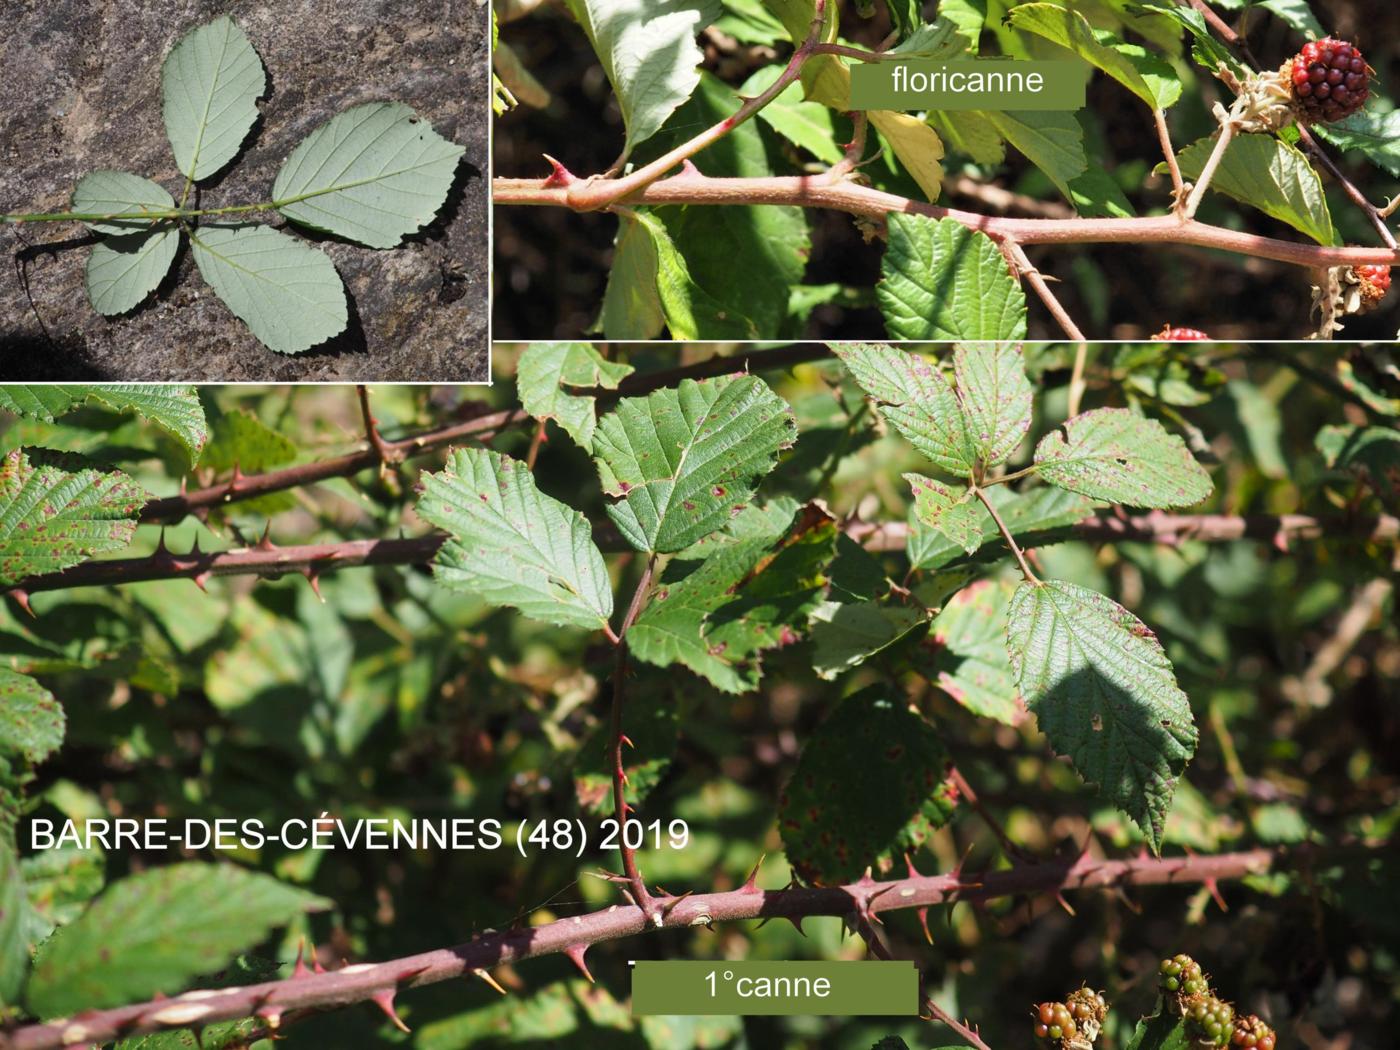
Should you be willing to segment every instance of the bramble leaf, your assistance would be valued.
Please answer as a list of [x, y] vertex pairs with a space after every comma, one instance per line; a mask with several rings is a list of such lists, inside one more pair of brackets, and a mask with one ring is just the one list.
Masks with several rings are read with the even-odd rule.
[[9, 834], [0, 835], [0, 1008], [15, 1007], [30, 964], [29, 943], [24, 931], [29, 910], [24, 880], [21, 873], [17, 853]]
[[1014, 726], [1023, 718], [1024, 709], [1011, 668], [1006, 643], [1007, 606], [1014, 589], [1013, 584], [1001, 579], [983, 579], [971, 583], [949, 598], [931, 624], [930, 638], [937, 646], [928, 664], [930, 676], [951, 697], [974, 714]]
[[820, 678], [831, 680], [909, 637], [928, 622], [925, 613], [916, 609], [874, 601], [848, 603], [825, 602], [814, 610], [811, 617], [812, 665]]
[[1329, 425], [1320, 430], [1315, 439], [1316, 446], [1323, 455], [1329, 468], [1346, 470], [1355, 474], [1371, 487], [1389, 509], [1400, 509], [1400, 432], [1391, 427], [1361, 427], [1349, 425]]
[[201, 274], [231, 311], [247, 324], [254, 336], [270, 349], [280, 353], [298, 353], [326, 341], [345, 329], [348, 317], [344, 288], [329, 257], [299, 240], [265, 225], [203, 226], [191, 234], [193, 254]]
[[796, 641], [805, 629], [809, 615], [827, 591], [827, 569], [833, 557], [837, 535], [834, 520], [817, 505], [809, 505], [774, 531], [768, 530], [707, 552], [701, 561], [678, 558], [669, 564], [647, 607], [626, 635], [632, 652], [639, 660], [663, 667], [680, 663], [725, 692], [740, 693], [755, 689], [761, 676], [760, 656], [765, 651]]
[[1013, 277], [999, 248], [987, 235], [969, 229], [956, 220], [892, 213], [888, 221], [889, 240], [882, 262], [882, 279], [876, 290], [889, 335], [896, 340], [1013, 340], [1025, 337], [1027, 308], [1024, 293], [1018, 281]]
[[1187, 1034], [1183, 1017], [1177, 1012], [1160, 1006], [1156, 1013], [1146, 1018], [1140, 1019], [1125, 1046], [1125, 1050], [1189, 1050], [1194, 1041]]
[[[1095, 507], [1094, 501], [1054, 486], [1036, 487], [1024, 493], [1014, 493], [1006, 486], [996, 486], [987, 491], [987, 495], [1016, 539], [1026, 547], [1069, 537], [1071, 526], [1087, 518]], [[965, 552], [945, 536], [927, 528], [916, 515], [910, 514], [911, 531], [906, 550], [911, 566], [916, 569], [940, 569], [956, 561], [964, 560]], [[999, 538], [999, 530], [989, 514], [979, 504], [983, 546], [979, 547], [975, 560], [993, 560], [1006, 556], [1005, 547], [991, 542]]]
[[198, 181], [213, 174], [234, 158], [257, 118], [256, 100], [266, 91], [267, 83], [261, 60], [240, 28], [226, 15], [191, 31], [178, 41], [162, 64], [162, 89], [164, 122], [178, 169], [189, 179]]
[[1022, 583], [1011, 600], [1007, 638], [1013, 671], [1021, 693], [1055, 752], [1069, 756], [1081, 776], [1141, 827], [1154, 853], [1160, 851], [1164, 826], [1176, 783], [1195, 750], [1197, 735], [1188, 699], [1177, 684], [1172, 666], [1156, 637], [1136, 616], [1104, 595], [1068, 582]]
[[843, 700], [808, 738], [793, 774], [780, 796], [778, 822], [787, 858], [795, 872], [808, 882], [832, 885], [855, 878], [868, 867], [887, 872], [896, 857], [916, 851], [931, 833], [949, 820], [957, 802], [945, 780], [948, 758], [936, 730], [902, 700], [888, 698], [878, 685]]
[[86, 288], [92, 307], [105, 316], [119, 315], [134, 308], [156, 289], [168, 271], [178, 249], [180, 236], [177, 229], [168, 226], [148, 233], [106, 239], [94, 244], [88, 258], [85, 271]]
[[[141, 216], [175, 209], [175, 201], [165, 189], [151, 180], [124, 171], [100, 170], [88, 173], [75, 186], [71, 200], [73, 212], [114, 216], [108, 219], [83, 221], [85, 226], [97, 233], [116, 237], [150, 232], [155, 220]], [[116, 218], [128, 215], [133, 218]]]
[[778, 453], [796, 440], [796, 423], [788, 406], [761, 379], [742, 374], [697, 381], [686, 379], [676, 388], [657, 390], [645, 398], [626, 398], [599, 421], [594, 440], [595, 457], [605, 493], [619, 499], [608, 506], [608, 514], [630, 544], [642, 551], [676, 552], [723, 526], [750, 499], [762, 477], [775, 467]]
[[584, 451], [591, 451], [596, 419], [594, 397], [567, 393], [566, 386], [616, 389], [619, 382], [635, 370], [629, 365], [607, 361], [592, 345], [584, 343], [536, 343], [528, 346], [521, 356], [517, 368], [517, 388], [522, 407], [537, 420], [554, 419]]
[[170, 434], [188, 453], [192, 464], [197, 460], [211, 433], [203, 407], [193, 386], [162, 384], [78, 384], [44, 385], [0, 384], [0, 409], [49, 422], [77, 407], [94, 404], [116, 412], [133, 412]]
[[1368, 160], [1387, 171], [1392, 176], [1400, 177], [1400, 109], [1382, 113], [1364, 110], [1353, 114], [1345, 120], [1326, 125], [1320, 124], [1311, 127], [1315, 133], [1343, 150], [1361, 152]]
[[81, 562], [93, 554], [122, 549], [129, 544], [136, 526], [136, 515], [148, 498], [142, 488], [121, 472], [102, 473], [93, 469], [70, 473], [51, 466], [33, 467], [22, 449], [14, 449], [0, 459], [0, 586], [12, 584], [30, 575], [61, 570]]
[[31, 677], [0, 667], [0, 753], [20, 754], [33, 763], [41, 762], [61, 746], [65, 729], [64, 711], [52, 694]]
[[603, 629], [614, 608], [609, 576], [585, 516], [539, 490], [530, 471], [517, 460], [481, 448], [453, 449], [443, 472], [422, 474], [417, 512], [425, 521], [448, 532], [451, 537], [433, 560], [435, 578], [451, 588], [473, 593], [489, 604], [514, 607], [525, 615], [554, 625]]
[[905, 473], [904, 478], [910, 484], [914, 499], [913, 513], [924, 524], [942, 533], [968, 553], [974, 554], [982, 542], [981, 519], [985, 512], [980, 502], [971, 496], [965, 486], [946, 486], [939, 482], [914, 473]]
[[1213, 487], [1209, 474], [1193, 457], [1182, 440], [1155, 421], [1124, 409], [1106, 408], [1083, 412], [1043, 438], [1036, 448], [1034, 463], [1040, 476], [1048, 482], [1092, 498], [1135, 507], [1164, 508], [1191, 506], [1209, 497]]
[[[1267, 134], [1237, 135], [1229, 145], [1209, 187], [1244, 204], [1253, 206], [1324, 245], [1333, 245], [1337, 239], [1320, 176], [1305, 155], [1296, 147]], [[1215, 145], [1214, 138], [1205, 138], [1194, 143], [1179, 153], [1178, 161], [1183, 177], [1197, 180]], [[1157, 169], [1165, 174], [1165, 164]]]
[[1015, 7], [1006, 18], [1016, 28], [1033, 33], [1072, 51], [1116, 80], [1152, 108], [1166, 110], [1180, 98], [1182, 87], [1180, 81], [1169, 63], [1138, 45], [1125, 42], [1107, 31], [1095, 29], [1082, 14], [1053, 3], [1030, 3]]
[[50, 1018], [175, 992], [191, 979], [222, 967], [237, 953], [259, 943], [272, 928], [285, 924], [303, 912], [329, 907], [328, 901], [265, 876], [227, 865], [181, 863], [130, 876], [111, 886], [75, 921], [58, 929], [40, 949], [26, 991], [27, 1006], [39, 1017]]
[[292, 152], [280, 168], [271, 193], [280, 213], [300, 225], [327, 232], [373, 248], [391, 248], [432, 220], [447, 197], [465, 147], [444, 139], [410, 107], [400, 102], [375, 102], [352, 107], [318, 126]]
[[720, 15], [722, 9], [719, 0], [567, 0], [567, 5], [588, 36], [615, 91], [626, 130], [624, 156], [658, 130], [674, 110], [689, 97], [697, 85], [704, 56], [695, 37]]
[[1015, 345], [1000, 344], [989, 346], [959, 346], [954, 353], [955, 388], [964, 419], [968, 442], [974, 447], [977, 460], [985, 467], [996, 466], [1006, 461], [1018, 448], [1031, 426], [1033, 391], [1027, 378], [1021, 349]]

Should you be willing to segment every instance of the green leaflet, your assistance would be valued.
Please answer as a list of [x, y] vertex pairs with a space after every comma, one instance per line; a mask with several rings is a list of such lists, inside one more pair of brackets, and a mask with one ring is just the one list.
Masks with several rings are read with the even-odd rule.
[[1085, 150], [1083, 128], [1075, 113], [1050, 111], [987, 111], [966, 114], [968, 118], [984, 118], [995, 131], [1047, 175], [1066, 198], [1073, 203], [1074, 199], [1072, 184], [1090, 170]]
[[1153, 633], [1133, 614], [1105, 596], [1068, 582], [1022, 583], [1011, 600], [1007, 638], [1012, 666], [1020, 691], [1055, 752], [1069, 756], [1081, 776], [1141, 827], [1154, 853], [1160, 851], [1164, 826], [1176, 783], [1195, 750], [1197, 735], [1188, 699], [1177, 684], [1172, 666]]
[[914, 500], [913, 514], [924, 524], [942, 533], [971, 555], [982, 545], [982, 520], [985, 512], [980, 502], [970, 495], [966, 486], [946, 486], [935, 480], [913, 473], [905, 473], [903, 478], [910, 484]]
[[944, 780], [948, 759], [935, 728], [900, 700], [885, 696], [882, 686], [873, 686], [842, 701], [808, 738], [796, 767], [779, 800], [778, 823], [788, 861], [802, 880], [829, 886], [858, 877], [868, 866], [885, 873], [902, 854], [915, 852], [932, 832], [949, 820], [957, 802]]
[[241, 319], [264, 345], [278, 353], [299, 353], [344, 331], [348, 318], [344, 288], [328, 256], [291, 236], [263, 225], [240, 226], [204, 226], [191, 234], [194, 258], [201, 274], [232, 312]]
[[753, 691], [761, 678], [761, 653], [796, 641], [804, 633], [809, 616], [826, 593], [837, 536], [834, 519], [814, 504], [790, 515], [776, 533], [769, 531], [704, 552], [701, 561], [678, 558], [669, 564], [643, 613], [627, 634], [630, 650], [639, 660], [663, 667], [681, 663], [725, 693]]
[[256, 99], [266, 91], [266, 78], [260, 59], [241, 29], [226, 15], [188, 32], [172, 49], [162, 66], [162, 90], [164, 122], [178, 169], [192, 182], [209, 177], [234, 158], [257, 117]]
[[1209, 474], [1192, 456], [1181, 438], [1168, 432], [1160, 423], [1124, 409], [1105, 408], [1088, 411], [1067, 421], [1062, 428], [1045, 435], [1036, 448], [1034, 463], [1040, 476], [1051, 483], [1089, 497], [1134, 507], [1165, 508], [1191, 506], [1209, 497], [1213, 487]]
[[216, 471], [229, 471], [237, 467], [246, 473], [259, 472], [291, 462], [297, 455], [296, 445], [282, 434], [266, 425], [247, 409], [236, 409], [218, 416], [213, 425], [213, 435], [200, 458], [199, 466]]
[[589, 37], [616, 94], [626, 130], [624, 157], [658, 130], [675, 109], [691, 95], [699, 80], [699, 67], [704, 57], [696, 39], [699, 32], [721, 15], [720, 0], [567, 0], [568, 7]]
[[[790, 142], [827, 164], [840, 162], [844, 152], [838, 143], [833, 111], [820, 103], [805, 100], [801, 83], [792, 83], [766, 106], [758, 111], [757, 117]], [[783, 72], [778, 65], [769, 65], [758, 69], [738, 90], [741, 97], [753, 97], [768, 89]]]
[[0, 753], [19, 754], [32, 763], [41, 762], [61, 746], [65, 728], [64, 711], [52, 694], [30, 677], [0, 666]]
[[57, 930], [39, 951], [25, 994], [29, 1010], [43, 1018], [71, 1015], [82, 1010], [106, 1007], [176, 991], [191, 979], [221, 968], [237, 953], [260, 942], [272, 928], [283, 925], [305, 911], [329, 907], [329, 901], [262, 876], [228, 865], [180, 863], [131, 876], [111, 886], [77, 920]]
[[926, 614], [919, 610], [875, 601], [841, 603], [832, 601], [823, 603], [812, 612], [811, 645], [813, 668], [822, 679], [831, 680], [911, 636], [928, 624]]
[[192, 464], [197, 461], [211, 431], [195, 387], [186, 385], [160, 384], [119, 384], [105, 385], [83, 384], [43, 385], [0, 384], [0, 409], [49, 422], [77, 407], [94, 404], [116, 412], [133, 412], [170, 434], [187, 452]]
[[1033, 33], [1069, 49], [1116, 80], [1152, 108], [1164, 110], [1173, 105], [1181, 95], [1181, 84], [1170, 64], [1138, 45], [1126, 43], [1107, 31], [1094, 29], [1083, 15], [1056, 4], [1046, 3], [1031, 3], [1014, 7], [1008, 16], [1009, 23], [1018, 29]]
[[796, 441], [796, 424], [788, 405], [755, 376], [733, 375], [698, 381], [686, 379], [676, 388], [657, 390], [645, 398], [626, 398], [599, 421], [593, 445], [604, 492], [618, 500], [608, 506], [608, 513], [627, 541], [640, 551], [677, 552], [721, 527], [750, 500], [760, 480], [775, 467], [778, 453]]
[[[1078, 494], [1052, 486], [1037, 487], [1023, 493], [1016, 493], [1006, 486], [996, 486], [987, 491], [987, 495], [1016, 539], [1024, 546], [1035, 546], [1069, 537], [1071, 526], [1092, 514], [1096, 503]], [[942, 534], [926, 527], [917, 516], [910, 513], [911, 530], [906, 552], [912, 569], [935, 570], [966, 560], [963, 548]], [[999, 538], [999, 531], [985, 508], [981, 508], [982, 545], [975, 556], [976, 561], [991, 561], [1006, 556], [1005, 547], [994, 542]]]
[[889, 335], [896, 340], [1011, 340], [1025, 338], [1027, 309], [1024, 293], [995, 243], [983, 233], [970, 230], [955, 220], [894, 213], [888, 219], [889, 241], [882, 262], [882, 279], [877, 288], [877, 296]]
[[930, 636], [936, 646], [927, 662], [928, 676], [953, 699], [974, 714], [1012, 725], [1022, 720], [1025, 710], [1012, 671], [1006, 645], [1007, 607], [1015, 586], [1002, 579], [982, 579], [962, 588], [946, 602], [931, 624]]
[[473, 593], [489, 604], [514, 607], [527, 616], [557, 625], [603, 629], [614, 608], [610, 584], [601, 553], [593, 543], [591, 527], [584, 515], [539, 491], [523, 463], [483, 448], [454, 449], [443, 472], [422, 474], [417, 511], [425, 521], [448, 532], [451, 538], [434, 559], [434, 576], [448, 587]]
[[271, 193], [280, 213], [297, 223], [376, 248], [390, 248], [431, 221], [446, 198], [465, 147], [443, 139], [408, 106], [397, 102], [374, 102], [350, 108], [318, 127], [290, 154], [279, 171]]
[[1312, 130], [1323, 138], [1342, 149], [1360, 151], [1368, 159], [1394, 176], [1400, 177], [1400, 109], [1382, 113], [1364, 109], [1343, 121], [1327, 125], [1315, 125]]
[[[1269, 134], [1237, 135], [1229, 145], [1209, 187], [1241, 202], [1255, 207], [1324, 245], [1336, 244], [1337, 238], [1320, 177], [1302, 151]], [[1184, 178], [1197, 179], [1215, 145], [1215, 138], [1205, 138], [1194, 143], [1179, 154], [1179, 164]], [[1164, 164], [1157, 170], [1166, 171]]]
[[105, 316], [115, 316], [132, 309], [154, 291], [169, 270], [178, 249], [180, 237], [178, 229], [168, 226], [149, 233], [103, 240], [94, 245], [89, 255], [85, 273], [86, 288], [92, 307]]
[[91, 555], [121, 549], [128, 545], [136, 527], [136, 514], [148, 499], [142, 488], [121, 472], [101, 473], [93, 469], [70, 473], [51, 466], [33, 467], [24, 451], [16, 448], [0, 459], [0, 586], [12, 584], [29, 575], [57, 571], [79, 563]]
[[[626, 780], [624, 791], [627, 805], [640, 807], [668, 770], [674, 758], [679, 738], [679, 716], [674, 696], [663, 694], [647, 704], [645, 709], [628, 713], [627, 737], [633, 746], [623, 749], [623, 764]], [[581, 811], [597, 816], [610, 816], [613, 811], [613, 790], [609, 725], [604, 720], [579, 748], [573, 772], [574, 793]]]
[[592, 345], [584, 343], [535, 343], [526, 348], [517, 365], [517, 389], [522, 407], [538, 420], [554, 419], [584, 451], [591, 451], [596, 419], [595, 398], [567, 393], [566, 386], [615, 389], [620, 381], [635, 370], [630, 365], [608, 362]]
[[1189, 1050], [1194, 1041], [1186, 1034], [1184, 1021], [1178, 1013], [1160, 1005], [1156, 1013], [1138, 1021], [1134, 1031], [1125, 1045], [1125, 1050]]
[[1003, 344], [987, 346], [959, 346], [954, 352], [954, 370], [956, 390], [968, 440], [974, 448], [977, 460], [985, 467], [996, 466], [1006, 461], [1019, 447], [1029, 429], [1032, 413], [1033, 391], [1027, 378], [1021, 349], [1017, 346]]
[[[75, 186], [71, 200], [73, 212], [113, 216], [104, 220], [88, 220], [83, 224], [96, 233], [117, 237], [150, 232], [154, 219], [138, 217], [175, 209], [175, 201], [165, 189], [151, 180], [130, 173], [108, 170], [98, 170], [85, 175]], [[128, 215], [135, 217], [130, 219], [117, 218]]]

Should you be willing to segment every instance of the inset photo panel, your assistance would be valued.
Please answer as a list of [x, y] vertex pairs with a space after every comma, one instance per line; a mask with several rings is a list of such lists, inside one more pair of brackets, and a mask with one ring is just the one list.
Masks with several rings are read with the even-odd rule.
[[177, 5], [118, 5], [78, 0], [63, 5], [21, 4], [6, 16], [7, 105], [0, 115], [0, 238], [13, 263], [0, 278], [0, 377], [9, 380], [210, 381], [485, 381], [488, 377], [488, 171], [490, 15], [475, 0], [422, 0], [393, 4], [188, 3]]
[[1059, 3], [878, 0], [523, 1], [498, 2], [498, 110], [494, 140], [494, 339], [652, 340], [887, 339], [901, 341], [980, 339], [1222, 340], [1395, 339], [1400, 322], [1388, 284], [1397, 255], [1392, 201], [1400, 198], [1400, 121], [1394, 108], [1400, 70], [1400, 8], [1388, 0], [1314, 0], [1284, 3]]
[[0, 388], [0, 1048], [175, 1047], [634, 1050], [1222, 1050], [1394, 1046], [1400, 872], [1393, 837], [1400, 786], [1400, 491], [1400, 360], [1393, 349], [1254, 344], [890, 343], [498, 343], [491, 386], [372, 384]]

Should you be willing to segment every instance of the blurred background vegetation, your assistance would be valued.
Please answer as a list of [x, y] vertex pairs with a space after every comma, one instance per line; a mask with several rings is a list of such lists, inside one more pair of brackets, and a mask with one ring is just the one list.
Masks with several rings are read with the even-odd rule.
[[[1334, 863], [1331, 847], [1351, 839], [1388, 840], [1400, 815], [1400, 634], [1395, 612], [1396, 547], [1337, 535], [1288, 543], [1058, 543], [1035, 552], [1046, 572], [1110, 593], [1158, 631], [1193, 707], [1202, 738], [1167, 825], [1168, 854], [1307, 842], [1321, 845], [1316, 864], [1220, 886], [1228, 913], [1202, 888], [1147, 887], [1072, 894], [1073, 915], [1047, 897], [935, 908], [928, 945], [911, 912], [885, 916], [896, 949], [917, 959], [942, 1007], [975, 1021], [994, 1050], [1032, 1046], [1028, 1007], [1089, 982], [1116, 1006], [1105, 1039], [1111, 1047], [1153, 1002], [1156, 960], [1182, 950], [1199, 958], [1223, 995], [1271, 1020], [1288, 1046], [1350, 1050], [1393, 1046], [1400, 972], [1400, 857]], [[579, 632], [542, 626], [434, 585], [424, 566], [328, 572], [319, 602], [304, 580], [213, 579], [207, 596], [186, 580], [36, 594], [34, 620], [6, 602], [0, 613], [0, 659], [40, 674], [69, 711], [67, 745], [38, 771], [36, 816], [307, 819], [315, 815], [500, 818], [506, 822], [580, 813], [575, 773], [599, 764], [611, 654]], [[955, 761], [1017, 842], [1034, 855], [1135, 853], [1138, 833], [1050, 755], [1032, 720], [1014, 728], [976, 718], [921, 673], [932, 646], [917, 642], [834, 683], [817, 678], [807, 642], [771, 652], [760, 692], [723, 696], [683, 670], [637, 667], [628, 718], [675, 715], [680, 734], [641, 815], [690, 821], [689, 848], [641, 852], [644, 875], [673, 893], [737, 887], [760, 856], [765, 888], [790, 879], [773, 821], [778, 795], [807, 735], [842, 696], [871, 681], [888, 681], [938, 726]], [[788, 923], [716, 925], [601, 945], [589, 951], [593, 987], [561, 956], [495, 970], [509, 998], [472, 979], [402, 993], [397, 1005], [414, 1034], [398, 1033], [368, 1004], [289, 1027], [286, 1046], [699, 1047], [862, 1050], [894, 1033], [918, 1049], [957, 1042], [923, 1023], [850, 1019], [631, 1019], [626, 1012], [629, 958], [861, 958], [864, 946], [832, 918], [807, 920], [804, 937]], [[1391, 351], [1387, 350], [1095, 347], [1085, 406], [1137, 404], [1185, 434], [1217, 483], [1208, 511], [1341, 516], [1383, 510], [1372, 488], [1326, 464], [1313, 439], [1328, 424], [1396, 425], [1400, 380]], [[323, 965], [379, 960], [464, 941], [477, 931], [581, 913], [617, 901], [616, 889], [592, 875], [616, 857], [513, 852], [267, 850], [219, 855], [313, 889], [338, 903], [263, 947], [250, 972], [287, 972], [303, 936]], [[836, 514], [902, 521], [908, 496], [899, 472], [920, 467], [909, 445], [877, 423], [833, 361], [764, 375], [798, 412], [801, 439], [760, 493], [823, 496]], [[269, 526], [277, 543], [422, 534], [411, 508], [415, 475], [440, 459], [430, 455], [382, 478], [375, 471], [249, 502], [165, 530], [173, 551], [250, 544]], [[207, 387], [200, 392], [216, 423], [198, 475], [202, 482], [344, 452], [363, 440], [356, 394], [350, 387]], [[68, 450], [130, 470], [154, 495], [176, 491], [181, 454], [141, 423], [84, 411], [53, 425], [4, 422], [4, 441]], [[69, 920], [105, 882], [170, 859], [167, 855], [58, 853], [26, 859], [26, 875], [45, 874], [38, 906], [49, 922]], [[391, 438], [514, 399], [510, 381], [487, 388], [374, 387], [371, 404]], [[914, 861], [924, 873], [1008, 864], [984, 825], [965, 806]], [[536, 467], [541, 488], [600, 520], [603, 506], [592, 463], [553, 430]], [[1040, 391], [1034, 435], [1063, 419], [1072, 347], [1028, 347]], [[644, 372], [738, 347], [611, 348]], [[936, 590], [938, 573], [910, 573], [902, 554], [880, 556], [892, 579]], [[523, 458], [532, 428], [504, 431], [491, 447]], [[497, 346], [496, 375], [510, 377], [520, 346]], [[131, 1047], [194, 1045], [190, 1036], [171, 1036]], [[154, 550], [158, 529], [142, 527], [136, 552]], [[610, 556], [613, 572], [630, 580], [639, 566]]]

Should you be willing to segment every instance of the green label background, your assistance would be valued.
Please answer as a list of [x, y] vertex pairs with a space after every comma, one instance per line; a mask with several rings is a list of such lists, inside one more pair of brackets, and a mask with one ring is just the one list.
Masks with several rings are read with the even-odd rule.
[[[1069, 60], [1046, 60], [1040, 61], [912, 59], [854, 63], [851, 69], [850, 106], [852, 110], [882, 109], [900, 111], [929, 110], [972, 111], [978, 110], [1045, 111], [1074, 111], [1084, 107], [1086, 100], [1086, 82], [1082, 63]], [[1014, 72], [1027, 76], [1037, 72], [1044, 78], [1040, 92], [987, 91], [975, 94], [932, 91], [895, 90], [892, 70], [904, 66], [911, 74]]]
[[[638, 961], [632, 969], [632, 1011], [633, 1015], [900, 1016], [916, 1016], [919, 1011], [919, 977], [911, 961], [883, 961], [747, 962], [686, 960], [682, 961]], [[738, 992], [739, 979], [764, 977], [828, 978], [831, 990], [827, 996], [773, 999], [741, 997]], [[708, 974], [715, 972], [715, 994], [711, 996]], [[724, 973], [733, 973], [733, 980], [724, 979]]]

